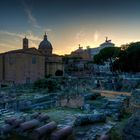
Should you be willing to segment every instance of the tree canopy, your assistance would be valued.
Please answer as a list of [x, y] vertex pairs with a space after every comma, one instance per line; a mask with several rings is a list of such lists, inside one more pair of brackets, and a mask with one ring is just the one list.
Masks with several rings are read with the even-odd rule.
[[118, 47], [109, 47], [105, 48], [101, 50], [100, 51], [97, 55], [94, 56], [94, 63], [99, 64], [103, 64], [104, 62], [109, 60], [109, 61], [113, 62], [113, 60], [115, 60], [117, 56], [118, 56], [120, 52], [120, 48]]
[[138, 42], [134, 43], [126, 44], [126, 49], [121, 49], [121, 52], [118, 57], [119, 59], [116, 61], [115, 61], [113, 66], [114, 70], [119, 70], [125, 72], [140, 72], [140, 42]]
[[105, 48], [101, 50], [100, 51], [97, 55], [94, 56], [94, 63], [97, 64], [104, 64], [104, 62], [108, 61], [110, 64], [112, 70], [113, 61], [114, 62], [116, 60], [120, 52], [120, 48], [118, 47], [108, 47], [106, 48]]
[[94, 63], [97, 64], [104, 64], [104, 62], [108, 61], [110, 64], [111, 68], [113, 71], [130, 72], [140, 72], [140, 42], [134, 42], [136, 43], [132, 43], [124, 45], [123, 45], [120, 47], [110, 47], [102, 49], [98, 54], [94, 56]]

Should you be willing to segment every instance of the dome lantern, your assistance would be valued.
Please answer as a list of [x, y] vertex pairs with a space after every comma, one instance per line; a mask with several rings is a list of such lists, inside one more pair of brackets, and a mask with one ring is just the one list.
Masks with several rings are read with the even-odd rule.
[[44, 40], [47, 40], [47, 35], [45, 31]]

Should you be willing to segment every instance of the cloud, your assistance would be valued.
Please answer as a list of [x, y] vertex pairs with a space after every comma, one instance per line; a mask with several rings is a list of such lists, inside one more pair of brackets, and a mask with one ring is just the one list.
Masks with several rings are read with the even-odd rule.
[[[25, 34], [12, 32], [6, 31], [0, 31], [0, 34], [3, 34], [11, 36], [20, 38], [24, 38], [25, 36]], [[30, 31], [27, 31], [26, 35], [28, 39], [32, 40], [33, 41], [41, 41], [41, 38], [35, 35]]]
[[11, 45], [10, 44], [0, 43], [0, 48], [1, 46], [5, 48], [3, 49], [7, 48], [11, 48]]
[[41, 29], [41, 26], [38, 24], [36, 19], [33, 15], [30, 9], [25, 9], [25, 11], [27, 14], [29, 23], [34, 27], [38, 29]]
[[[25, 36], [25, 34], [13, 32], [5, 31], [0, 30], [1, 41], [0, 42], [0, 52], [2, 52], [7, 51], [13, 49], [11, 50], [16, 49], [20, 48], [19, 47], [19, 45], [21, 45], [22, 40]], [[37, 47], [39, 42], [41, 41], [41, 37], [40, 39], [39, 37], [34, 35], [31, 31], [29, 31], [26, 33], [28, 40], [29, 38], [31, 47]]]
[[[0, 52], [4, 52], [13, 49], [11, 50], [15, 49], [18, 49], [20, 44], [21, 44], [22, 40], [25, 36], [25, 34], [13, 32], [5, 31], [0, 30], [0, 36], [2, 37], [0, 43]], [[28, 31], [27, 30], [26, 35], [29, 40], [29, 43], [31, 47], [37, 47], [39, 43], [39, 42], [43, 39], [33, 34], [32, 31]]]
[[0, 34], [5, 34], [6, 35], [13, 36], [21, 38], [25, 37], [23, 36], [25, 35], [17, 33], [6, 31], [0, 31]]
[[16, 47], [17, 46], [6, 43], [0, 43], [0, 53], [7, 51], [9, 51], [9, 49], [13, 49], [12, 50], [16, 49]]
[[98, 42], [99, 38], [99, 34], [98, 31], [96, 31], [93, 36], [94, 40], [94, 42]]
[[28, 19], [28, 21], [31, 25], [33, 27], [39, 29], [41, 29], [41, 27], [38, 23], [36, 18], [35, 18], [33, 14], [29, 3], [29, 0], [27, 4], [27, 1], [23, 0], [22, 1], [22, 5], [23, 3], [24, 10], [27, 15]]
[[48, 32], [52, 32], [52, 29], [48, 28], [44, 28], [41, 30]]
[[52, 30], [52, 29], [44, 27], [43, 27], [39, 24], [37, 20], [33, 14], [32, 9], [33, 4], [33, 0], [26, 0], [28, 1], [22, 0], [22, 5], [23, 3], [24, 10], [27, 16], [29, 24], [33, 27], [37, 29], [41, 30], [41, 32], [46, 32], [44, 31], [49, 32], [53, 31]]

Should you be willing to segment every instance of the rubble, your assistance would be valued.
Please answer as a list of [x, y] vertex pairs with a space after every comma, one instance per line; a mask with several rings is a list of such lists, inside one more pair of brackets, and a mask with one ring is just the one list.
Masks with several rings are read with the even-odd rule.
[[79, 126], [91, 124], [105, 122], [106, 120], [106, 116], [102, 114], [91, 114], [87, 115], [83, 115], [77, 116], [75, 122], [74, 121], [74, 126]]
[[140, 112], [139, 111], [133, 115], [132, 114], [132, 118], [131, 116], [130, 118], [127, 122], [123, 129], [122, 134], [122, 140], [139, 140], [140, 138]]

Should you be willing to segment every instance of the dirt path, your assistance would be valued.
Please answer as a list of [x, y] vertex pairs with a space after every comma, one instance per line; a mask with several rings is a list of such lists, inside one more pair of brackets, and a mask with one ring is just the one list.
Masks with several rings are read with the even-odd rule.
[[129, 92], [119, 92], [115, 91], [103, 90], [92, 90], [92, 91], [97, 93], [101, 93], [102, 96], [110, 97], [114, 97], [118, 95], [124, 95], [131, 96], [131, 93]]

